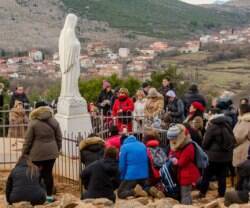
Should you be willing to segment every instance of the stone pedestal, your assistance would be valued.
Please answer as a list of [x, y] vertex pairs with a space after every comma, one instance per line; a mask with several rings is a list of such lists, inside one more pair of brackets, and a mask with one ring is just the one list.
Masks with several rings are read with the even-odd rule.
[[70, 157], [76, 157], [80, 154], [78, 154], [79, 150], [77, 145], [79, 136], [85, 138], [92, 132], [92, 128], [91, 119], [89, 114], [87, 111], [87, 104], [84, 98], [80, 97], [60, 97], [58, 101], [58, 104], [57, 113], [55, 116], [60, 125], [63, 136], [62, 151], [62, 153]]

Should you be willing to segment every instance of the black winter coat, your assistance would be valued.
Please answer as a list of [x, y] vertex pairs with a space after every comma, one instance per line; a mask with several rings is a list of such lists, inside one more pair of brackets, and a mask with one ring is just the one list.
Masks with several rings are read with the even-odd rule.
[[26, 109], [29, 108], [29, 101], [25, 93], [21, 94], [14, 93], [11, 98], [10, 103], [10, 109], [13, 108], [16, 100], [21, 101]]
[[216, 162], [231, 162], [232, 160], [233, 150], [235, 142], [234, 134], [233, 133], [231, 125], [230, 127], [230, 122], [228, 118], [225, 116], [220, 116], [211, 120], [208, 127], [203, 139], [202, 146], [208, 155], [209, 159], [209, 161]]
[[23, 201], [25, 201], [29, 202], [33, 205], [37, 205], [42, 204], [46, 201], [46, 193], [45, 191], [40, 184], [39, 179], [39, 173], [36, 174], [31, 177], [30, 173], [27, 170], [27, 166], [26, 161], [21, 161], [12, 171], [8, 178], [6, 186], [6, 197], [7, 201], [9, 204], [16, 203]]
[[170, 89], [170, 87], [168, 86], [164, 87], [163, 85], [160, 90], [160, 92], [164, 97], [164, 108], [165, 110], [168, 103], [168, 96], [167, 98], [166, 94]]
[[184, 107], [183, 102], [179, 99], [176, 98], [173, 102], [169, 102], [167, 105], [166, 109], [170, 116], [171, 116], [173, 124], [174, 123], [182, 123], [184, 119]]
[[104, 145], [100, 144], [92, 144], [81, 150], [80, 149], [81, 158], [81, 162], [86, 166], [87, 166], [96, 161], [102, 158], [104, 154]]
[[197, 130], [193, 128], [188, 124], [185, 125], [185, 126], [188, 130], [192, 140], [196, 142], [197, 144], [201, 146], [202, 144], [202, 137]]
[[119, 174], [118, 161], [111, 159], [102, 159], [93, 163], [84, 169], [84, 170], [81, 176], [82, 177], [82, 181], [84, 186], [87, 190], [84, 195], [84, 199], [91, 198], [107, 198], [113, 201], [115, 201], [115, 197], [114, 190], [118, 188], [119, 184]]
[[237, 173], [239, 178], [236, 189], [239, 191], [246, 191], [250, 192], [250, 161], [249, 159], [247, 160], [240, 165], [237, 169]]
[[112, 100], [113, 96], [113, 92], [111, 91], [107, 92], [104, 90], [102, 90], [98, 98], [97, 104], [99, 109], [102, 110], [104, 115], [107, 115], [111, 110]]
[[189, 113], [189, 109], [192, 103], [196, 101], [200, 103], [205, 107], [206, 107], [206, 101], [204, 97], [200, 94], [197, 92], [188, 91], [184, 96], [183, 99], [183, 101], [185, 109], [185, 114], [186, 116], [188, 111]]

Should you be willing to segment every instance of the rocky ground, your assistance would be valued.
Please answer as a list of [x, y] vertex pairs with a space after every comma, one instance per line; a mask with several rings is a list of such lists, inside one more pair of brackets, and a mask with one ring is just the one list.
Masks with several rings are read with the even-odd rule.
[[[172, 199], [168, 198], [160, 199], [153, 199], [149, 197], [136, 198], [131, 198], [127, 200], [118, 200], [115, 205], [110, 201], [106, 199], [87, 200], [81, 201], [79, 199], [79, 192], [77, 186], [69, 185], [69, 183], [56, 182], [57, 193], [56, 196], [56, 202], [51, 204], [47, 204], [40, 206], [35, 206], [35, 208], [109, 208], [107, 207], [116, 208], [225, 208], [223, 204], [223, 199], [216, 199], [216, 184], [212, 184], [211, 189], [207, 195], [207, 197], [201, 200], [197, 198], [198, 192], [196, 191], [192, 192], [193, 196], [194, 202], [193, 206], [185, 206], [181, 205], [176, 201]], [[11, 206], [7, 206], [4, 196], [4, 189], [8, 173], [9, 172], [0, 172], [0, 208], [32, 208], [32, 206], [25, 202], [16, 204]], [[232, 208], [250, 208], [250, 204], [242, 205], [235, 205], [237, 204], [229, 206]]]

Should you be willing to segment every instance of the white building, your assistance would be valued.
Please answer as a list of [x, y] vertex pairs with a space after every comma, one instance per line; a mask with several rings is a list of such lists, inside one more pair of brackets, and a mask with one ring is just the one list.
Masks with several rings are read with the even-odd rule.
[[19, 74], [17, 73], [13, 73], [9, 75], [9, 77], [15, 79], [19, 78]]
[[200, 41], [202, 44], [206, 44], [210, 42], [211, 40], [211, 36], [210, 35], [206, 35], [201, 37], [200, 36]]
[[43, 52], [38, 50], [31, 50], [29, 53], [29, 57], [30, 57], [34, 60], [32, 61], [39, 62], [43, 61], [44, 55], [43, 57]]
[[200, 47], [200, 42], [198, 41], [189, 41], [187, 42], [186, 42], [184, 47], [183, 47], [178, 50], [182, 53], [197, 53], [199, 51]]
[[129, 56], [130, 50], [127, 48], [119, 48], [119, 52], [118, 53], [121, 58], [127, 58]]

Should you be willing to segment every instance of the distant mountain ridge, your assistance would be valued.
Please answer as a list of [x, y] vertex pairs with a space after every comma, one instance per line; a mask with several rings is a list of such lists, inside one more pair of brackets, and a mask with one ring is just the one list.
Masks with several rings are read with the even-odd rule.
[[244, 6], [250, 7], [250, 0], [232, 0], [228, 2], [227, 5], [229, 5], [239, 7], [246, 7]]
[[148, 36], [175, 39], [186, 37], [213, 29], [218, 29], [227, 26], [240, 25], [249, 21], [250, 19], [238, 13], [223, 11], [187, 4], [178, 0], [102, 0], [61, 0], [69, 11], [74, 11], [83, 17], [88, 19], [107, 22], [112, 27], [124, 30], [130, 30], [137, 34], [142, 34]]
[[229, 1], [227, 0], [217, 0], [213, 3], [215, 4], [222, 5], [227, 3]]

